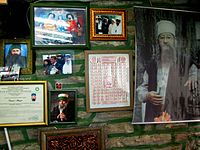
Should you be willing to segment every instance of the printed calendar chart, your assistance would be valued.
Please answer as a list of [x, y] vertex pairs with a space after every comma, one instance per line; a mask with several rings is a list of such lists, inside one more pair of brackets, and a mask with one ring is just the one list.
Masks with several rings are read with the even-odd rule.
[[127, 54], [91, 54], [88, 59], [89, 61], [89, 87], [90, 103], [90, 107], [93, 108], [102, 108], [117, 107], [130, 106], [130, 84], [129, 59], [129, 55]]

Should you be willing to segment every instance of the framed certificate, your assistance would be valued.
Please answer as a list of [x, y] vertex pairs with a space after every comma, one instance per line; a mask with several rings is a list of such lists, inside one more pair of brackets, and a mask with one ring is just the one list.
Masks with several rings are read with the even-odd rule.
[[46, 125], [48, 124], [47, 109], [47, 82], [45, 81], [4, 81], [0, 82], [0, 98], [1, 96], [0, 105], [0, 127], [11, 126], [15, 126], [42, 125]]
[[85, 57], [86, 61], [85, 65], [86, 69], [86, 87], [87, 107], [87, 111], [90, 112], [111, 111], [116, 110], [127, 110], [132, 109], [133, 103], [132, 95], [133, 91], [132, 78], [132, 67], [130, 67], [132, 63], [132, 52], [128, 50], [109, 50], [111, 51], [100, 50], [90, 51], [85, 51]]

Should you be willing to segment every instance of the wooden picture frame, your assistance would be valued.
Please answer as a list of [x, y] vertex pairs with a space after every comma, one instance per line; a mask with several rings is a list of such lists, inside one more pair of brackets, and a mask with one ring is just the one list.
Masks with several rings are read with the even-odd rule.
[[86, 100], [87, 112], [99, 112], [104, 111], [125, 110], [131, 110], [133, 106], [133, 98], [132, 67], [132, 51], [128, 50], [111, 50], [107, 51], [103, 50], [89, 50], [85, 52], [85, 69], [86, 91]]
[[150, 7], [136, 6], [134, 8], [136, 31], [136, 43], [135, 80], [135, 96], [133, 117], [132, 124], [154, 124], [169, 123], [192, 122], [200, 122], [200, 106], [199, 99], [200, 101], [199, 92], [199, 82], [200, 50], [199, 42], [200, 38], [199, 34], [200, 18], [200, 12], [182, 10]]
[[[4, 39], [0, 41], [0, 47], [2, 50], [0, 54], [0, 55], [2, 59], [0, 62], [0, 65], [4, 67], [6, 66], [11, 67], [15, 64], [19, 65], [21, 70], [20, 71], [21, 74], [32, 74], [32, 66], [33, 68], [32, 61], [32, 51], [30, 45], [30, 40], [28, 39]], [[19, 53], [14, 52], [12, 55], [12, 50], [16, 48], [21, 50], [21, 52]], [[16, 56], [17, 55], [19, 56]]]
[[61, 148], [70, 149], [83, 149], [100, 150], [104, 150], [104, 136], [102, 128], [74, 128], [70, 129], [59, 129], [55, 130], [41, 131], [40, 136], [41, 134], [41, 150], [52, 149], [63, 149]]
[[[77, 90], [67, 90], [61, 89], [63, 90], [53, 90], [49, 92], [49, 100], [50, 98], [49, 105], [49, 124], [72, 124], [76, 123], [77, 110], [76, 106], [77, 102]], [[64, 115], [63, 119], [62, 119], [61, 115]]]
[[47, 103], [47, 81], [1, 81], [0, 84], [0, 95], [1, 99], [0, 104], [0, 111], [2, 115], [1, 114], [0, 121], [0, 127], [13, 126], [27, 126], [42, 125], [46, 125], [48, 124]]
[[89, 2], [64, 2], [58, 1], [60, 2], [52, 1], [42, 1], [44, 2], [31, 3], [30, 7], [31, 29], [31, 46], [34, 48], [88, 48], [89, 46]]
[[103, 8], [91, 8], [90, 11], [90, 40], [125, 40], [127, 39], [126, 24], [126, 10], [124, 9], [119, 9], [109, 8], [111, 9]]

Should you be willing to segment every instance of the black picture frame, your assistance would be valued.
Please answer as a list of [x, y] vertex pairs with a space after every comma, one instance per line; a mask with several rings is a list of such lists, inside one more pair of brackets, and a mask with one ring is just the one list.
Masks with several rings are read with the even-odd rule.
[[[30, 3], [30, 14], [31, 22], [30, 20], [31, 28], [31, 46], [34, 48], [88, 48], [89, 46], [89, 2], [76, 2], [50, 1], [42, 2]], [[62, 23], [57, 23], [61, 15], [62, 17]], [[50, 16], [52, 16], [52, 19], [49, 19]]]
[[[63, 89], [61, 90], [53, 90], [49, 91], [49, 124], [75, 124], [77, 119], [77, 112], [76, 108], [77, 98], [77, 90], [70, 89]], [[58, 110], [58, 103], [59, 99], [58, 98], [60, 94], [66, 94], [68, 97], [68, 103], [66, 107], [67, 107], [67, 111], [63, 110], [63, 114], [64, 112], [66, 116], [66, 120], [61, 120], [56, 116], [58, 116], [57, 113], [61, 114], [60, 113], [62, 112], [57, 112]], [[70, 116], [67, 116], [68, 115]]]

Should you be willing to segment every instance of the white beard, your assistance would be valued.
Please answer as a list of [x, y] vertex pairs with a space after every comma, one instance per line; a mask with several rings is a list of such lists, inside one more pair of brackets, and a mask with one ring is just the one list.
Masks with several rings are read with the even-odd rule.
[[175, 53], [175, 49], [167, 45], [163, 45], [165, 46], [161, 47], [161, 60], [163, 63], [167, 63], [174, 62], [176, 57]]

